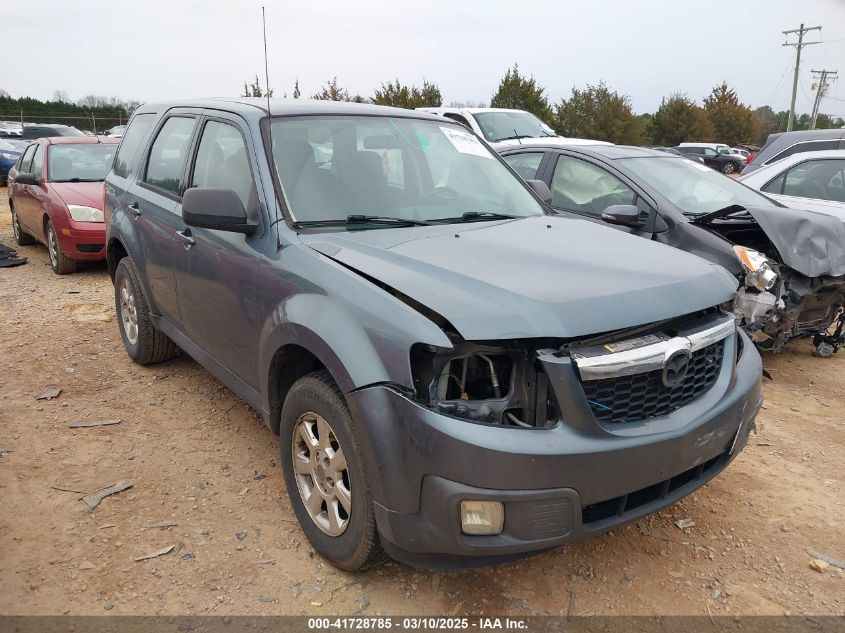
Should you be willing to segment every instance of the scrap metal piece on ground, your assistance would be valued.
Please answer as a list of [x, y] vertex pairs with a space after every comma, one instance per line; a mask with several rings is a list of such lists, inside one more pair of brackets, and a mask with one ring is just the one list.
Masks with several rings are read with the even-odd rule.
[[10, 447], [0, 445], [0, 457], [1, 457], [6, 454], [13, 452], [13, 451]]
[[138, 562], [158, 557], [169, 553], [175, 549], [176, 545], [170, 545], [161, 549], [147, 553], [135, 558], [134, 561]]
[[845, 570], [845, 561], [840, 560], [826, 555], [817, 551], [809, 549], [805, 552], [814, 559], [822, 561], [832, 566], [836, 567], [840, 569]]
[[81, 499], [86, 503], [88, 512], [93, 511], [105, 497], [112, 495], [127, 489], [134, 485], [132, 481], [125, 481], [116, 483], [86, 496]]
[[685, 529], [690, 528], [695, 526], [696, 524], [694, 520], [690, 518], [683, 518], [675, 521], [675, 525], [680, 529]]
[[44, 389], [35, 396], [35, 400], [41, 400], [45, 399], [49, 400], [54, 399], [58, 397], [62, 391], [62, 389], [58, 387], [49, 387]]
[[69, 424], [69, 428], [85, 428], [120, 424], [123, 421], [120, 419], [110, 419], [108, 420], [87, 420], [77, 421]]
[[159, 523], [144, 525], [142, 529], [155, 529], [153, 528], [166, 529], [172, 527], [178, 526], [178, 523], [173, 521], [165, 521]]

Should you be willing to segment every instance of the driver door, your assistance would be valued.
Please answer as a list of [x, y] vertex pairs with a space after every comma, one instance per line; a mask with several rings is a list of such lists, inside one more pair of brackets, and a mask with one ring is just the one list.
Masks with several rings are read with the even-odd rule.
[[[556, 161], [552, 160], [546, 170], [547, 176], [546, 180], [552, 194], [552, 207], [557, 210], [578, 214], [588, 220], [601, 223], [626, 232], [648, 238], [652, 237], [656, 213], [651, 204], [618, 176], [612, 173], [605, 167], [578, 157], [565, 154], [559, 154]], [[641, 226], [625, 226], [608, 224], [602, 218], [602, 214], [607, 207], [613, 205], [635, 205], [640, 211]]]

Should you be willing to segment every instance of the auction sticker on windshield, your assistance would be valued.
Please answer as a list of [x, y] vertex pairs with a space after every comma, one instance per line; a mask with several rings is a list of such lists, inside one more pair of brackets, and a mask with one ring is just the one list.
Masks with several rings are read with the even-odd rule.
[[484, 147], [477, 137], [467, 132], [455, 129], [444, 127], [440, 128], [446, 137], [452, 144], [458, 152], [475, 155], [491, 159], [493, 158], [489, 151]]

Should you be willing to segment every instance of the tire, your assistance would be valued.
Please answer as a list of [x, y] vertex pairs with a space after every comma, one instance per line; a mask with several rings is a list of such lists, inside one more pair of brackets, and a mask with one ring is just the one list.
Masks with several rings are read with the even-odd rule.
[[[344, 397], [328, 372], [321, 370], [300, 378], [290, 389], [283, 405], [279, 438], [283, 475], [290, 500], [301, 527], [317, 552], [337, 568], [348, 571], [364, 570], [382, 561], [384, 554], [378, 536], [369, 486], [351, 416]], [[306, 499], [315, 499], [310, 511]], [[341, 453], [343, 457], [336, 465], [332, 463]]]
[[77, 271], [77, 262], [74, 260], [65, 256], [56, 234], [52, 221], [48, 219], [45, 232], [47, 240], [47, 245], [51, 266], [54, 272], [59, 275], [71, 274]]
[[37, 240], [27, 233], [23, 231], [14, 208], [11, 209], [12, 217], [12, 223], [13, 233], [16, 243], [21, 246], [27, 246], [36, 244]]
[[725, 174], [731, 174], [736, 171], [736, 167], [733, 162], [728, 161], [723, 164], [721, 171]]
[[147, 365], [162, 362], [174, 354], [175, 346], [169, 338], [154, 327], [144, 292], [139, 281], [135, 267], [128, 257], [124, 257], [117, 265], [114, 281], [116, 313], [121, 336], [125, 349], [134, 362], [141, 365]]

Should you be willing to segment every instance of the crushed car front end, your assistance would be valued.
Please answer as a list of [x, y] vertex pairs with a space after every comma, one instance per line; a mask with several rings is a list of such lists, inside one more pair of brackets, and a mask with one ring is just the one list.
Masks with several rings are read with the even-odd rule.
[[383, 544], [392, 557], [423, 567], [488, 563], [542, 551], [585, 535], [603, 532], [671, 504], [712, 479], [733, 460], [745, 444], [762, 401], [760, 356], [732, 315], [713, 307], [679, 318], [575, 340], [537, 339], [469, 342], [457, 339], [450, 349], [416, 345], [410, 357], [415, 387], [413, 391], [390, 385], [374, 385], [348, 394], [352, 414], [367, 427], [372, 446], [367, 471], [381, 474], [376, 500], [376, 519]]

